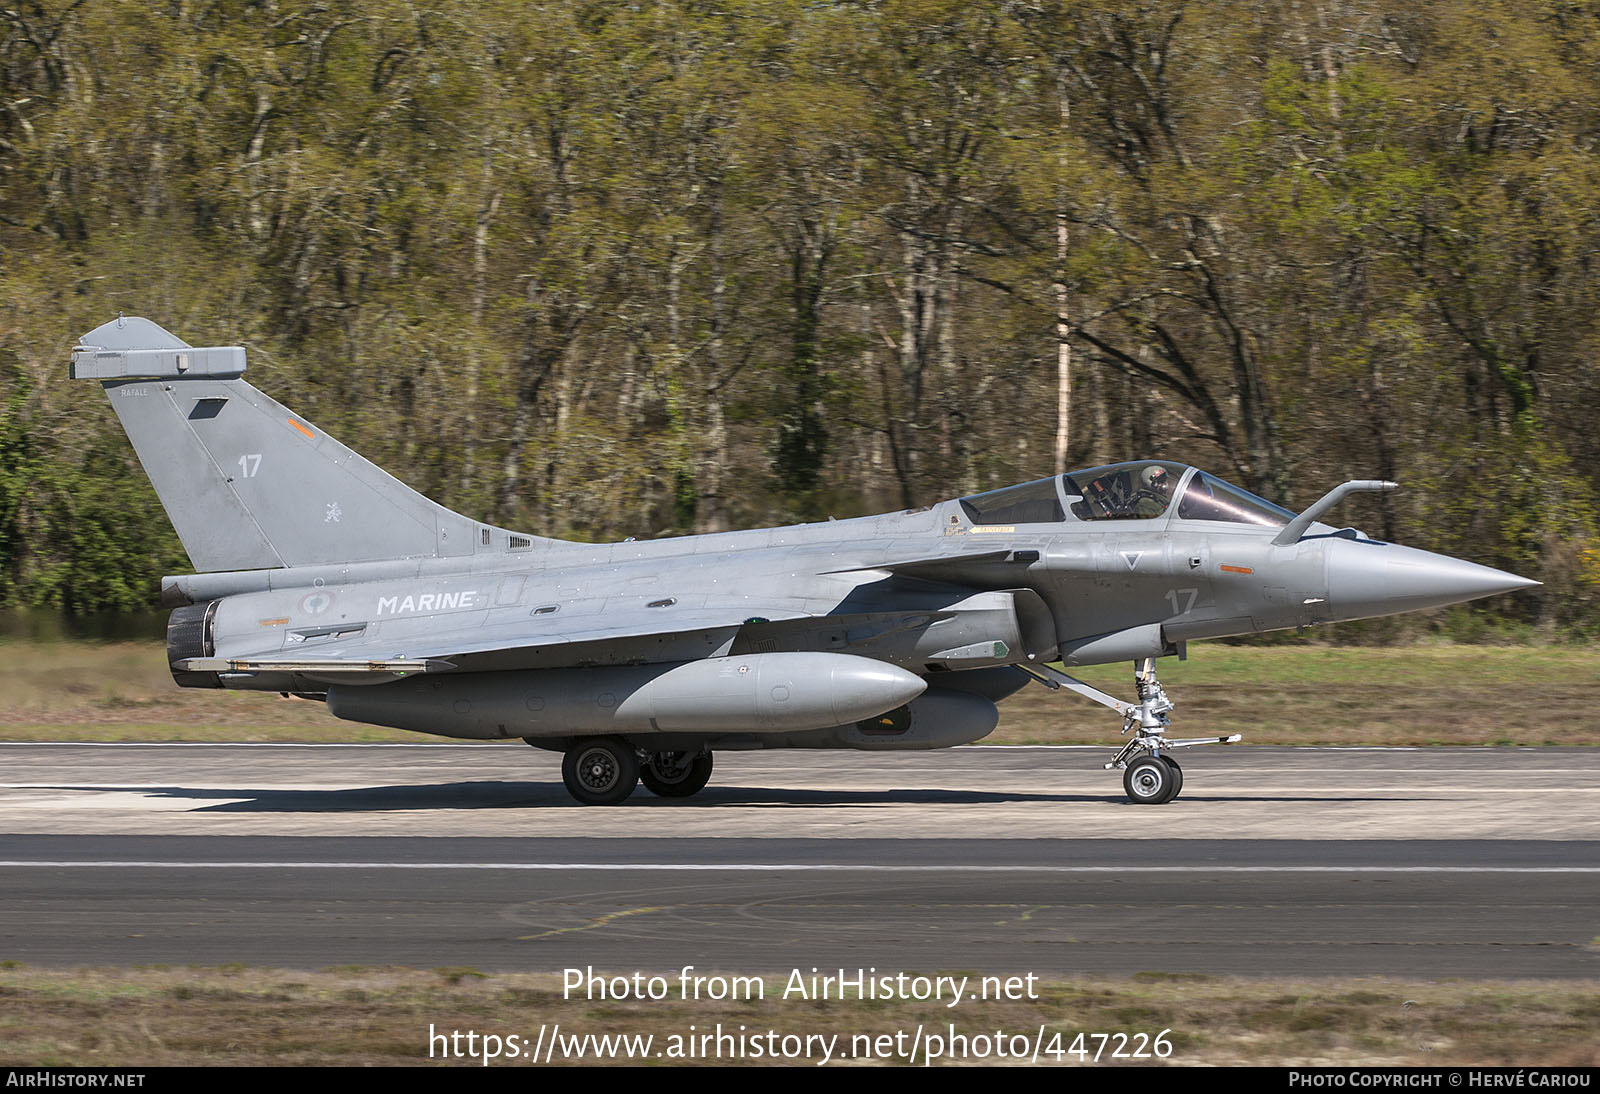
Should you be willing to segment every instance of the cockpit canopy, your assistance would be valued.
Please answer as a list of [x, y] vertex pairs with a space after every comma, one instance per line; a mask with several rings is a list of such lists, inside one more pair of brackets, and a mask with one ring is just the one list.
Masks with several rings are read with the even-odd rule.
[[960, 499], [960, 505], [974, 526], [1006, 526], [1060, 523], [1071, 517], [1079, 521], [1149, 520], [1166, 516], [1176, 500], [1176, 519], [1218, 521], [1280, 527], [1295, 517], [1293, 513], [1213, 476], [1181, 464], [1162, 461], [1132, 461], [1067, 473]]
[[1204, 472], [1197, 471], [1184, 488], [1177, 510], [1177, 519], [1221, 521], [1259, 525], [1265, 527], [1282, 527], [1297, 515], [1284, 508]]
[[969, 520], [975, 525], [1004, 525], [1055, 523], [1065, 520], [1065, 513], [1057, 486], [1057, 476], [963, 498], [960, 503]]

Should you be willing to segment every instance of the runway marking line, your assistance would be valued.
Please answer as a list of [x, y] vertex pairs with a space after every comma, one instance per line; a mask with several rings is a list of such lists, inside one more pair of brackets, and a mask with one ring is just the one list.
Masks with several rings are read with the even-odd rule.
[[286, 861], [22, 860], [0, 860], [0, 869], [55, 868], [130, 869], [430, 870], [447, 871], [518, 871], [669, 872], [676, 871], [727, 872], [1058, 873], [1232, 874], [1255, 873], [1519, 874], [1600, 874], [1600, 866], [1556, 866], [1498, 867], [1315, 865], [1255, 866], [1181, 866], [976, 865], [705, 863], [505, 863]]

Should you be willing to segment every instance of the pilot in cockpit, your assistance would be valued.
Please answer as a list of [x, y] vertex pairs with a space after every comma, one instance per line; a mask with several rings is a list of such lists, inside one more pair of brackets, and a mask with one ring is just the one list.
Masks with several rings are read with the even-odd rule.
[[1090, 481], [1083, 492], [1085, 500], [1074, 504], [1073, 511], [1082, 519], [1140, 519], [1158, 516], [1165, 512], [1171, 500], [1172, 477], [1166, 466], [1151, 464], [1135, 472], [1132, 466], [1122, 465]]
[[1158, 503], [1163, 511], [1170, 499], [1171, 477], [1166, 468], [1159, 465], [1152, 464], [1142, 471], [1140, 477], [1142, 486], [1141, 493]]

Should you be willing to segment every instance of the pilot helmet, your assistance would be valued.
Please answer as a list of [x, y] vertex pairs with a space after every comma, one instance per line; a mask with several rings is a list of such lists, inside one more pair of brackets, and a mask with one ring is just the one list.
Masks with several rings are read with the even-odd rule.
[[1141, 483], [1147, 489], [1160, 493], [1165, 494], [1170, 486], [1169, 476], [1166, 468], [1159, 465], [1150, 465], [1141, 472]]

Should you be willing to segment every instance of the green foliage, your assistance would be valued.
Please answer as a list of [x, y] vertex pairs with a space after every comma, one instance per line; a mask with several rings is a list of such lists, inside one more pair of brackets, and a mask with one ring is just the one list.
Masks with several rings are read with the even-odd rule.
[[[468, 15], [382, 0], [327, 6], [235, 2], [166, 6], [38, 0], [0, 20], [0, 444], [0, 602], [88, 610], [150, 606], [158, 577], [187, 563], [102, 400], [60, 378], [72, 337], [119, 311], [147, 315], [190, 340], [245, 343], [256, 382], [438, 501], [490, 519], [584, 539], [694, 531], [917, 504], [1047, 473], [1055, 456], [1058, 323], [1071, 328], [1070, 459], [1167, 456], [1205, 465], [1295, 506], [1345, 477], [1395, 477], [1408, 489], [1352, 510], [1374, 532], [1539, 576], [1545, 589], [1491, 609], [1541, 633], [1600, 633], [1600, 370], [1600, 281], [1593, 272], [1600, 203], [1600, 27], [1557, 6], [1336, 6], [882, 3], [480, 3]], [[1501, 634], [1474, 614], [1441, 624], [1451, 633]]]

